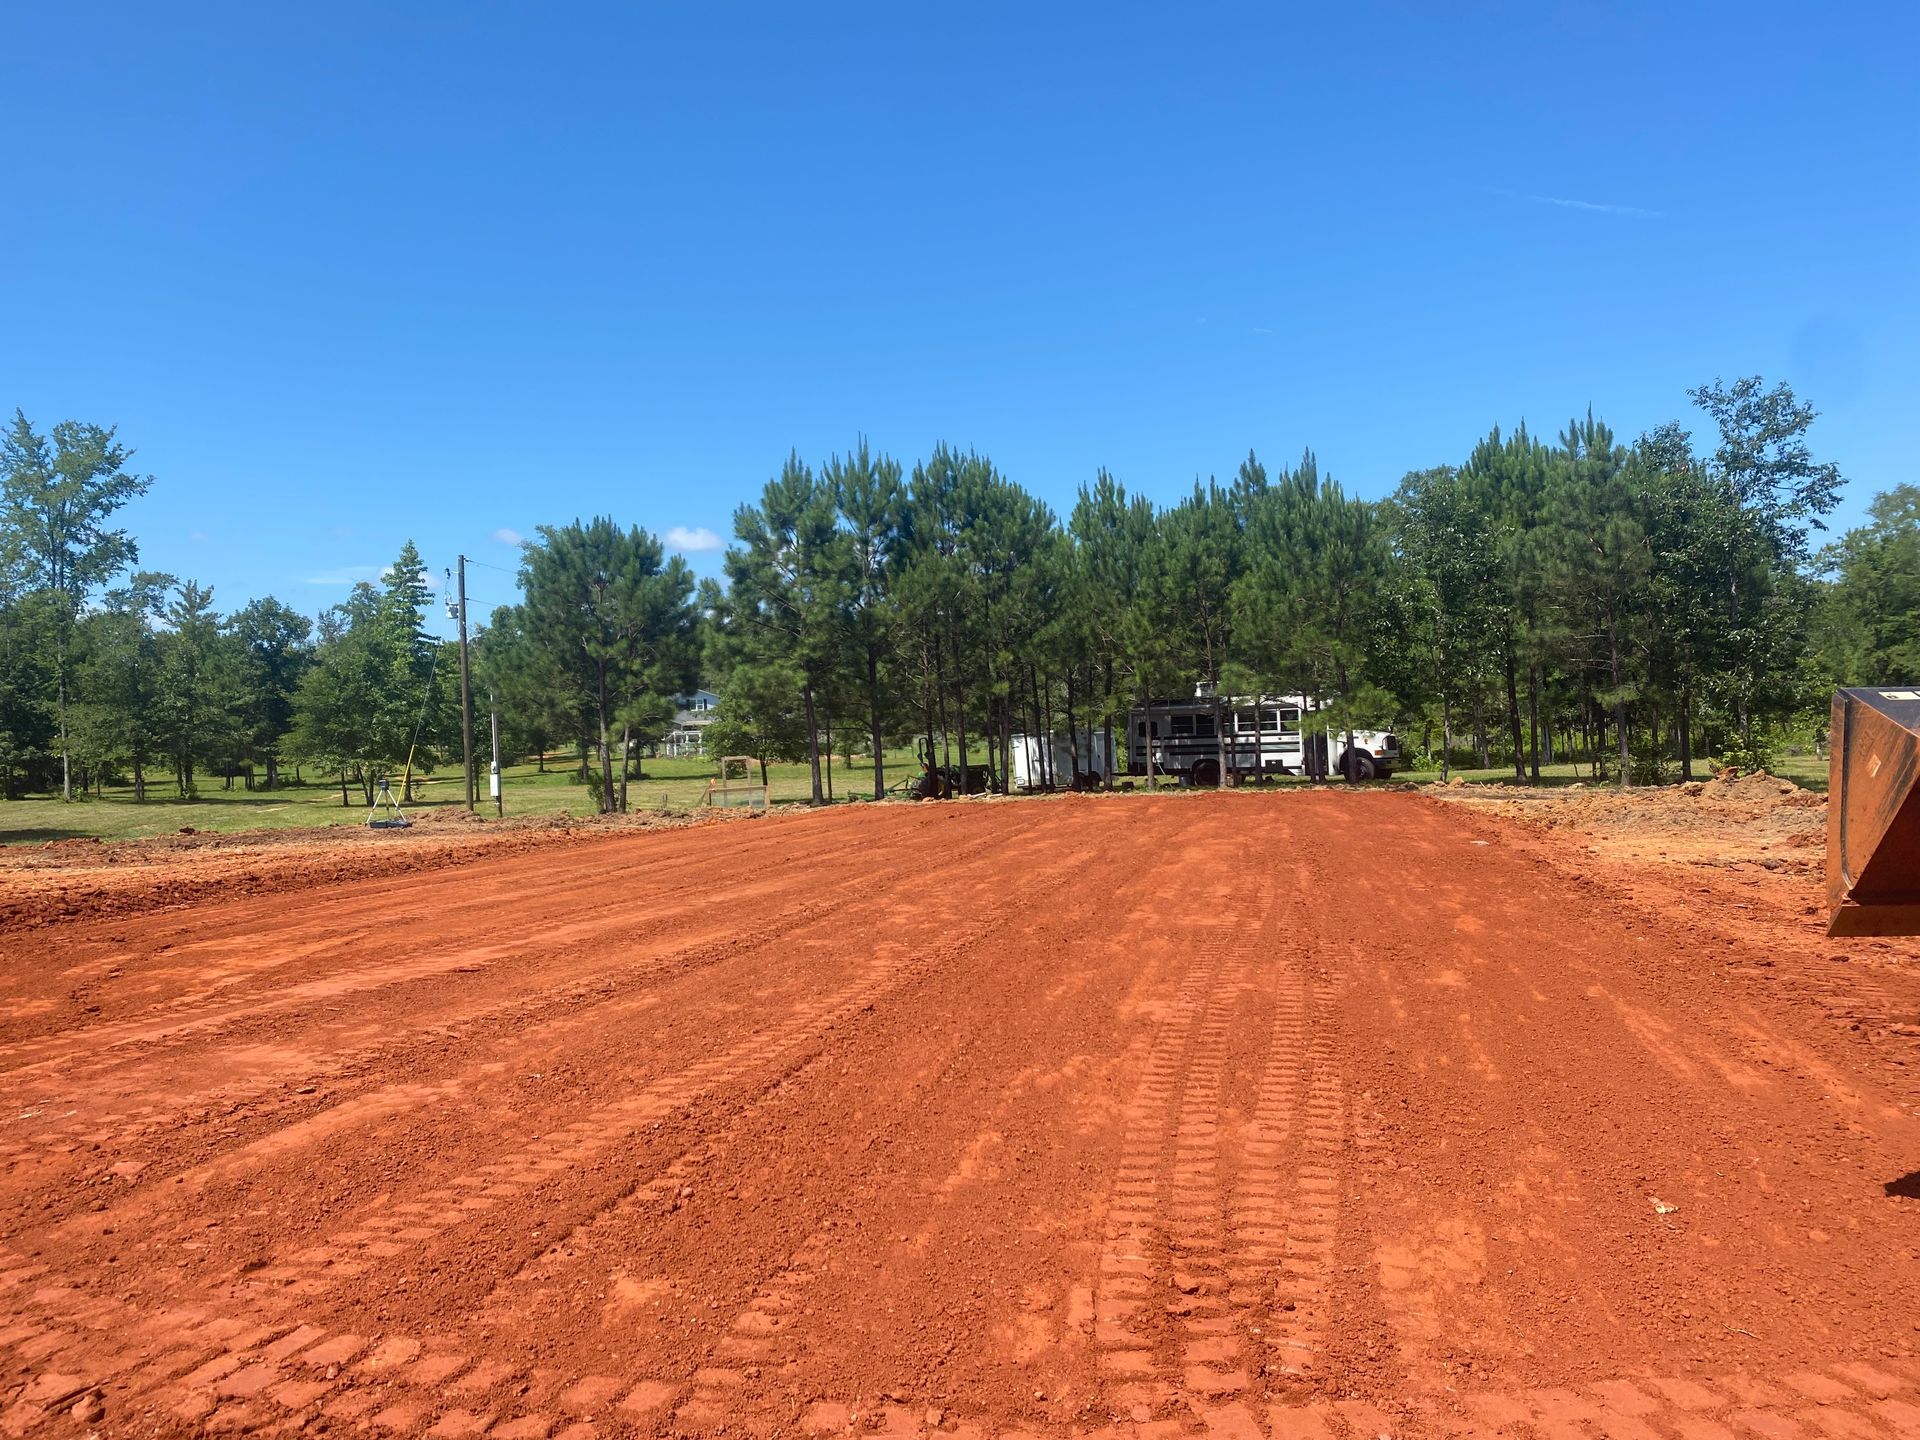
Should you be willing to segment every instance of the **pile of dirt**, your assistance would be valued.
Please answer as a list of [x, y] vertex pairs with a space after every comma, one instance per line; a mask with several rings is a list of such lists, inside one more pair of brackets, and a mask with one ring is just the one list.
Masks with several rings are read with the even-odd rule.
[[1602, 843], [1597, 847], [1633, 856], [1705, 863], [1765, 862], [1769, 868], [1811, 866], [1819, 860], [1806, 854], [1825, 846], [1826, 797], [1762, 771], [1744, 773], [1727, 768], [1708, 780], [1668, 786], [1631, 788], [1578, 784], [1548, 788], [1449, 785], [1429, 787], [1430, 792], [1450, 802], [1470, 804], [1541, 829], [1567, 828], [1585, 832]]

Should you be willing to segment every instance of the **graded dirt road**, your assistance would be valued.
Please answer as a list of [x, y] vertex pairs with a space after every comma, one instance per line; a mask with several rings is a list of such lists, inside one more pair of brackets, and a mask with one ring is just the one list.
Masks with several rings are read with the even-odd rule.
[[1314, 792], [905, 805], [473, 853], [446, 867], [288, 890], [254, 874], [187, 903], [0, 929], [0, 1434], [806, 1434], [1622, 1437], [1920, 1435], [1920, 1064], [1909, 1065], [1920, 1009], [1911, 949], [1840, 950], [1819, 940], [1806, 876], [1631, 879], [1511, 823], [1413, 794]]

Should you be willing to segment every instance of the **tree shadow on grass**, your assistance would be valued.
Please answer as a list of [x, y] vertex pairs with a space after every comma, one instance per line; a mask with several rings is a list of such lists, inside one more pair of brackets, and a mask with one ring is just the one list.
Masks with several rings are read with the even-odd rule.
[[50, 827], [25, 827], [12, 829], [0, 829], [0, 845], [44, 843], [72, 839], [95, 839], [99, 838], [90, 832]]

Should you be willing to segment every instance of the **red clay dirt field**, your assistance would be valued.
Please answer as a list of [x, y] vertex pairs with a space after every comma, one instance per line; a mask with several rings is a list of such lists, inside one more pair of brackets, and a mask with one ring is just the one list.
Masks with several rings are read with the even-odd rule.
[[1824, 940], [1815, 849], [1711, 857], [1610, 842], [1589, 798], [1560, 814], [1409, 792], [1332, 790], [883, 805], [655, 832], [572, 830], [436, 846], [419, 834], [348, 848], [149, 852], [142, 863], [10, 870], [1, 886], [0, 1433], [11, 1435], [776, 1435], [1372, 1437], [1485, 1436], [1689, 1440], [1920, 1435], [1920, 970], [1910, 943]]

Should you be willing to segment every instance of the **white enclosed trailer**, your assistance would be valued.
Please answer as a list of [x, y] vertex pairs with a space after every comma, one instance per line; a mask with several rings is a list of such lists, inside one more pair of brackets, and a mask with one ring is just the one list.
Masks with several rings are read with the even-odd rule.
[[[1009, 749], [1011, 786], [1020, 789], [1074, 789], [1076, 757], [1064, 731], [1044, 737], [1015, 732]], [[1077, 732], [1077, 766], [1083, 781], [1106, 782], [1111, 772], [1104, 731], [1081, 729]]]

